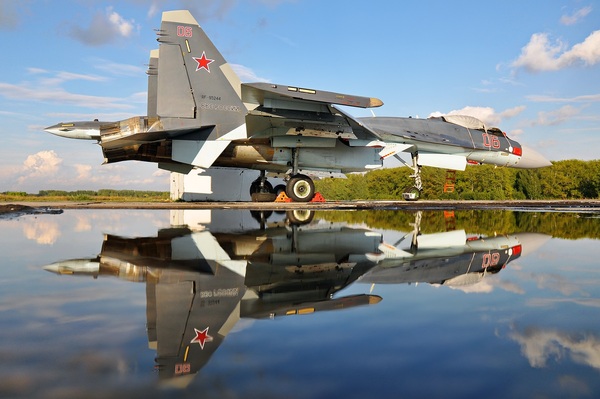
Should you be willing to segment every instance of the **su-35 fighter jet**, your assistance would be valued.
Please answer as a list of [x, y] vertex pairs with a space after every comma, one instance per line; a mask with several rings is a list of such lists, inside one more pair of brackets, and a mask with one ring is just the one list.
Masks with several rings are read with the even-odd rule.
[[381, 301], [381, 296], [365, 294], [338, 294], [376, 264], [381, 255], [377, 252], [383, 236], [368, 229], [348, 227], [341, 223], [315, 222], [300, 226], [288, 218], [288, 222], [273, 223], [265, 228], [236, 231], [217, 222], [208, 229], [197, 231], [181, 226], [158, 231], [156, 236], [128, 238], [109, 235], [104, 236], [101, 253], [96, 258], [64, 260], [45, 266], [45, 270], [61, 275], [102, 277], [109, 276], [146, 284], [147, 316], [147, 333], [150, 347], [157, 351], [155, 360], [159, 378], [167, 384], [183, 387], [205, 366], [240, 318], [252, 319], [284, 317], [374, 305]]
[[469, 116], [448, 116], [427, 119], [392, 117], [355, 118], [335, 105], [365, 108], [379, 107], [384, 103], [379, 99], [330, 92], [295, 86], [266, 83], [242, 83], [188, 10], [164, 12], [158, 36], [159, 49], [151, 52], [148, 74], [148, 115], [115, 122], [78, 122], [62, 123], [46, 128], [48, 132], [66, 137], [98, 140], [107, 163], [134, 160], [158, 163], [158, 168], [186, 174], [195, 169], [204, 170], [213, 166], [258, 169], [261, 175], [250, 187], [251, 194], [275, 192], [265, 172], [284, 174], [286, 178], [285, 192], [292, 200], [309, 202], [315, 194], [311, 173], [339, 173], [362, 172], [382, 167], [384, 158], [393, 156], [404, 162], [397, 154], [404, 152], [411, 153], [414, 186], [406, 190], [405, 199], [417, 200], [422, 189], [421, 165], [464, 171], [468, 162], [520, 168], [537, 168], [552, 165], [543, 156], [509, 138], [500, 130]]

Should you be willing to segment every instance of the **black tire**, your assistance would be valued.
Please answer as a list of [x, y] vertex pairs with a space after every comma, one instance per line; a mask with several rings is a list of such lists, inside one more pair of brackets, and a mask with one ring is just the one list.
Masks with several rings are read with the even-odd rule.
[[253, 202], [274, 202], [276, 198], [276, 194], [272, 193], [262, 193], [259, 192], [251, 194], [252, 203]]
[[288, 197], [297, 202], [310, 202], [315, 194], [315, 189], [314, 184], [311, 178], [304, 175], [299, 174], [294, 176], [287, 182], [286, 189], [286, 193]]
[[286, 216], [290, 224], [297, 225], [302, 225], [309, 224], [313, 220], [314, 216], [314, 211], [310, 210], [294, 210], [286, 212]]
[[271, 183], [267, 181], [265, 181], [264, 188], [265, 189], [261, 191], [260, 182], [260, 180], [256, 180], [251, 183], [250, 190], [250, 194], [252, 195], [258, 193], [273, 193], [274, 191]]

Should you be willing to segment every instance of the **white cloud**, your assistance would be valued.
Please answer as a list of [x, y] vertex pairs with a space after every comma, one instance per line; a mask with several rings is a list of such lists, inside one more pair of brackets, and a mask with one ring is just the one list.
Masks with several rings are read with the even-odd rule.
[[21, 183], [28, 179], [52, 176], [56, 174], [63, 161], [54, 151], [41, 151], [33, 155], [29, 155], [23, 163], [22, 174], [17, 180], [20, 184]]
[[467, 285], [459, 286], [461, 285], [453, 286], [449, 286], [449, 288], [461, 291], [467, 293], [478, 293], [480, 294], [493, 292], [495, 288], [498, 288], [508, 292], [519, 294], [523, 294], [524, 290], [519, 286], [513, 282], [507, 281], [501, 279], [495, 275], [489, 275], [485, 278], [483, 278], [475, 284]]
[[152, 176], [157, 177], [162, 177], [169, 176], [170, 174], [170, 172], [163, 169], [157, 169], [156, 171], [152, 173]]
[[[53, 103], [61, 103], [73, 105], [81, 107], [87, 107], [96, 109], [101, 108], [107, 108], [130, 109], [134, 107], [126, 99], [113, 97], [105, 97], [71, 93], [59, 86], [64, 82], [76, 80], [81, 80], [95, 82], [102, 82], [108, 79], [97, 75], [89, 74], [81, 74], [62, 71], [55, 72], [52, 74], [42, 70], [36, 70], [32, 72], [38, 75], [38, 79], [30, 82], [22, 82], [17, 84], [4, 82], [0, 82], [0, 95], [10, 99], [43, 101]], [[28, 71], [32, 73], [31, 69]]]
[[148, 18], [152, 18], [153, 17], [161, 10], [161, 6], [159, 5], [157, 1], [153, 1], [148, 10], [147, 14]]
[[561, 124], [567, 121], [580, 113], [580, 109], [574, 107], [570, 105], [566, 105], [556, 110], [550, 111], [542, 111], [538, 112], [537, 120], [532, 123], [532, 125], [553, 126]]
[[254, 71], [247, 67], [239, 64], [230, 63], [231, 68], [234, 70], [242, 82], [271, 82], [268, 79], [257, 76]]
[[562, 332], [551, 330], [544, 330], [535, 328], [531, 328], [524, 331], [525, 332], [514, 331], [510, 333], [510, 338], [520, 344], [522, 353], [528, 360], [531, 366], [537, 368], [545, 367], [549, 359], [553, 358], [559, 361], [568, 356], [573, 362], [591, 367], [600, 370], [600, 341], [597, 336], [589, 335], [572, 335]]
[[28, 69], [27, 67], [27, 72], [31, 74], [41, 74], [48, 73], [48, 70], [40, 68], [33, 67], [29, 67]]
[[94, 82], [103, 82], [109, 80], [106, 78], [101, 76], [89, 74], [81, 74], [63, 71], [58, 71], [53, 76], [40, 78], [39, 83], [43, 86], [57, 86], [65, 82], [77, 80], [89, 81]]
[[108, 15], [108, 19], [112, 26], [114, 30], [124, 37], [129, 37], [132, 33], [134, 29], [134, 21], [128, 21], [123, 18], [119, 14], [112, 10], [112, 7], [109, 7], [107, 11]]
[[500, 113], [496, 112], [494, 108], [490, 107], [471, 106], [467, 106], [458, 110], [453, 110], [445, 114], [439, 112], [435, 112], [429, 115], [430, 117], [434, 116], [451, 115], [465, 115], [474, 117], [484, 122], [488, 126], [497, 126], [501, 123], [503, 119], [509, 119], [523, 112], [526, 107], [524, 106], [518, 106], [504, 110]]
[[76, 164], [74, 166], [77, 173], [77, 179], [83, 180], [84, 179], [89, 179], [91, 176], [92, 165]]
[[0, 186], [11, 191], [24, 191], [36, 193], [40, 190], [50, 189], [65, 190], [69, 191], [104, 188], [144, 190], [168, 190], [168, 172], [154, 173], [156, 169], [155, 165], [146, 164], [135, 166], [131, 163], [103, 165], [98, 164], [92, 165], [81, 162], [69, 162], [69, 158], [63, 159], [55, 151], [40, 151], [34, 154], [27, 156], [21, 165], [7, 167], [0, 169]]
[[592, 7], [591, 6], [587, 6], [577, 10], [571, 15], [566, 15], [561, 16], [560, 21], [561, 24], [566, 25], [571, 25], [575, 24], [590, 13], [592, 11]]
[[579, 64], [591, 66], [600, 62], [600, 30], [592, 32], [583, 42], [574, 45], [569, 51], [566, 44], [557, 39], [554, 43], [551, 43], [546, 33], [537, 33], [532, 35], [529, 43], [522, 48], [521, 54], [511, 65], [516, 68], [524, 68], [530, 72], [555, 71]]
[[499, 114], [502, 119], [509, 119], [518, 115], [522, 113], [526, 108], [526, 106], [515, 106], [517, 107], [510, 108], [503, 111]]
[[600, 102], [600, 94], [594, 94], [590, 95], [584, 95], [573, 97], [555, 97], [544, 95], [532, 95], [526, 96], [527, 99], [534, 102], [554, 102], [558, 103], [562, 102], [567, 103], [583, 103]]
[[74, 26], [69, 33], [71, 37], [87, 45], [94, 46], [99, 46], [124, 38], [128, 38], [132, 35], [134, 31], [139, 30], [139, 26], [135, 24], [135, 20], [127, 20], [115, 11], [109, 6], [104, 12], [99, 11], [93, 17], [89, 27], [85, 28], [78, 26]]
[[32, 223], [30, 218], [23, 226], [23, 232], [26, 238], [35, 241], [39, 244], [46, 245], [51, 245], [55, 243], [61, 235], [61, 231], [57, 222], [37, 218]]
[[142, 76], [145, 74], [145, 70], [143, 67], [129, 64], [118, 63], [104, 59], [100, 58], [92, 58], [91, 61], [95, 68], [102, 71], [118, 76]]

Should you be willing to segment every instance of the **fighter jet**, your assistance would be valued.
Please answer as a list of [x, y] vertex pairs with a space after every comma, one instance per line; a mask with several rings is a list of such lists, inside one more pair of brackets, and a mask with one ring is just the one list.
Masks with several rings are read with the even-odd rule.
[[172, 386], [185, 386], [207, 363], [241, 317], [252, 319], [286, 317], [377, 304], [382, 297], [366, 294], [334, 296], [375, 265], [381, 254], [378, 250], [382, 236], [367, 229], [353, 228], [338, 224], [309, 221], [302, 225], [288, 221], [268, 224], [264, 228], [219, 232], [219, 226], [211, 226], [211, 230], [192, 231], [187, 227], [177, 227], [159, 230], [156, 236], [128, 238], [111, 235], [105, 236], [100, 254], [96, 258], [66, 260], [47, 265], [43, 269], [60, 275], [102, 277], [114, 276], [132, 282], [146, 283], [147, 315], [147, 333], [150, 348], [157, 351], [156, 366], [160, 380]]
[[[418, 200], [422, 189], [421, 166], [428, 166], [463, 171], [468, 163], [482, 163], [519, 168], [538, 168], [552, 165], [543, 156], [511, 139], [500, 129], [487, 126], [478, 119], [467, 116], [448, 116], [427, 119], [394, 117], [378, 117], [356, 118], [338, 106], [365, 108], [379, 107], [384, 103], [376, 98], [330, 92], [301, 86], [266, 83], [242, 83], [188, 10], [164, 12], [158, 34], [159, 49], [151, 53], [148, 74], [148, 116], [135, 117], [114, 123], [99, 123], [93, 132], [75, 122], [47, 127], [47, 131], [67, 137], [99, 140], [106, 163], [134, 160], [158, 163], [158, 168], [186, 174], [193, 170], [202, 171], [213, 166], [258, 169], [261, 177], [249, 187], [251, 194], [272, 193], [274, 189], [267, 179], [266, 172], [286, 175], [285, 193], [294, 200], [308, 202], [315, 196], [315, 188], [310, 174], [363, 172], [382, 167], [384, 159], [394, 156], [411, 168], [414, 185], [405, 190], [405, 200]], [[412, 164], [405, 162], [398, 154], [402, 152], [411, 154]]]
[[[385, 258], [359, 278], [360, 282], [374, 284], [401, 284], [424, 283], [457, 287], [462, 287], [477, 284], [487, 276], [498, 273], [509, 263], [520, 257], [525, 253], [531, 253], [546, 242], [551, 236], [538, 233], [521, 233], [507, 234], [488, 237], [480, 236], [468, 236], [465, 230], [453, 230], [439, 233], [421, 234], [420, 227], [421, 212], [416, 212], [414, 230], [393, 245], [382, 243], [379, 248]], [[399, 248], [401, 242], [409, 236], [411, 237], [409, 248], [403, 249]]]

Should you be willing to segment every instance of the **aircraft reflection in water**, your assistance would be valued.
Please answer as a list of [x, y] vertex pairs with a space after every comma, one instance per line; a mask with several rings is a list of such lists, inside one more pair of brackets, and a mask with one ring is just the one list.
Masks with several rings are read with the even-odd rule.
[[509, 262], [519, 257], [528, 239], [539, 236], [531, 234], [468, 239], [463, 230], [429, 235], [418, 235], [420, 215], [418, 212], [413, 234], [410, 249], [402, 250], [383, 242], [382, 234], [369, 229], [351, 227], [344, 224], [312, 220], [312, 215], [307, 215], [302, 224], [294, 213], [279, 222], [270, 222], [260, 219], [261, 227], [251, 229], [210, 226], [210, 230], [179, 227], [160, 230], [156, 237], [126, 238], [109, 235], [105, 237], [100, 255], [93, 259], [77, 259], [54, 263], [44, 269], [62, 275], [113, 276], [136, 282], [146, 282], [148, 339], [150, 347], [157, 351], [156, 362], [160, 378], [184, 387], [207, 362], [240, 318], [260, 318], [312, 313], [317, 311], [341, 309], [378, 303], [382, 297], [364, 294], [334, 297], [336, 293], [357, 280], [374, 283], [406, 283], [410, 282], [465, 283], [478, 281], [487, 273], [498, 271]]
[[[537, 233], [520, 233], [488, 237], [468, 237], [464, 230], [456, 230], [440, 233], [420, 234], [420, 223], [421, 213], [417, 212], [413, 232], [406, 235], [399, 241], [393, 245], [381, 244], [380, 249], [385, 255], [377, 266], [360, 278], [360, 282], [377, 284], [426, 283], [459, 287], [479, 283], [486, 275], [497, 273], [511, 261], [520, 257], [524, 246], [528, 252], [532, 252], [546, 242], [549, 236]], [[397, 247], [410, 236], [410, 248], [403, 250]]]

